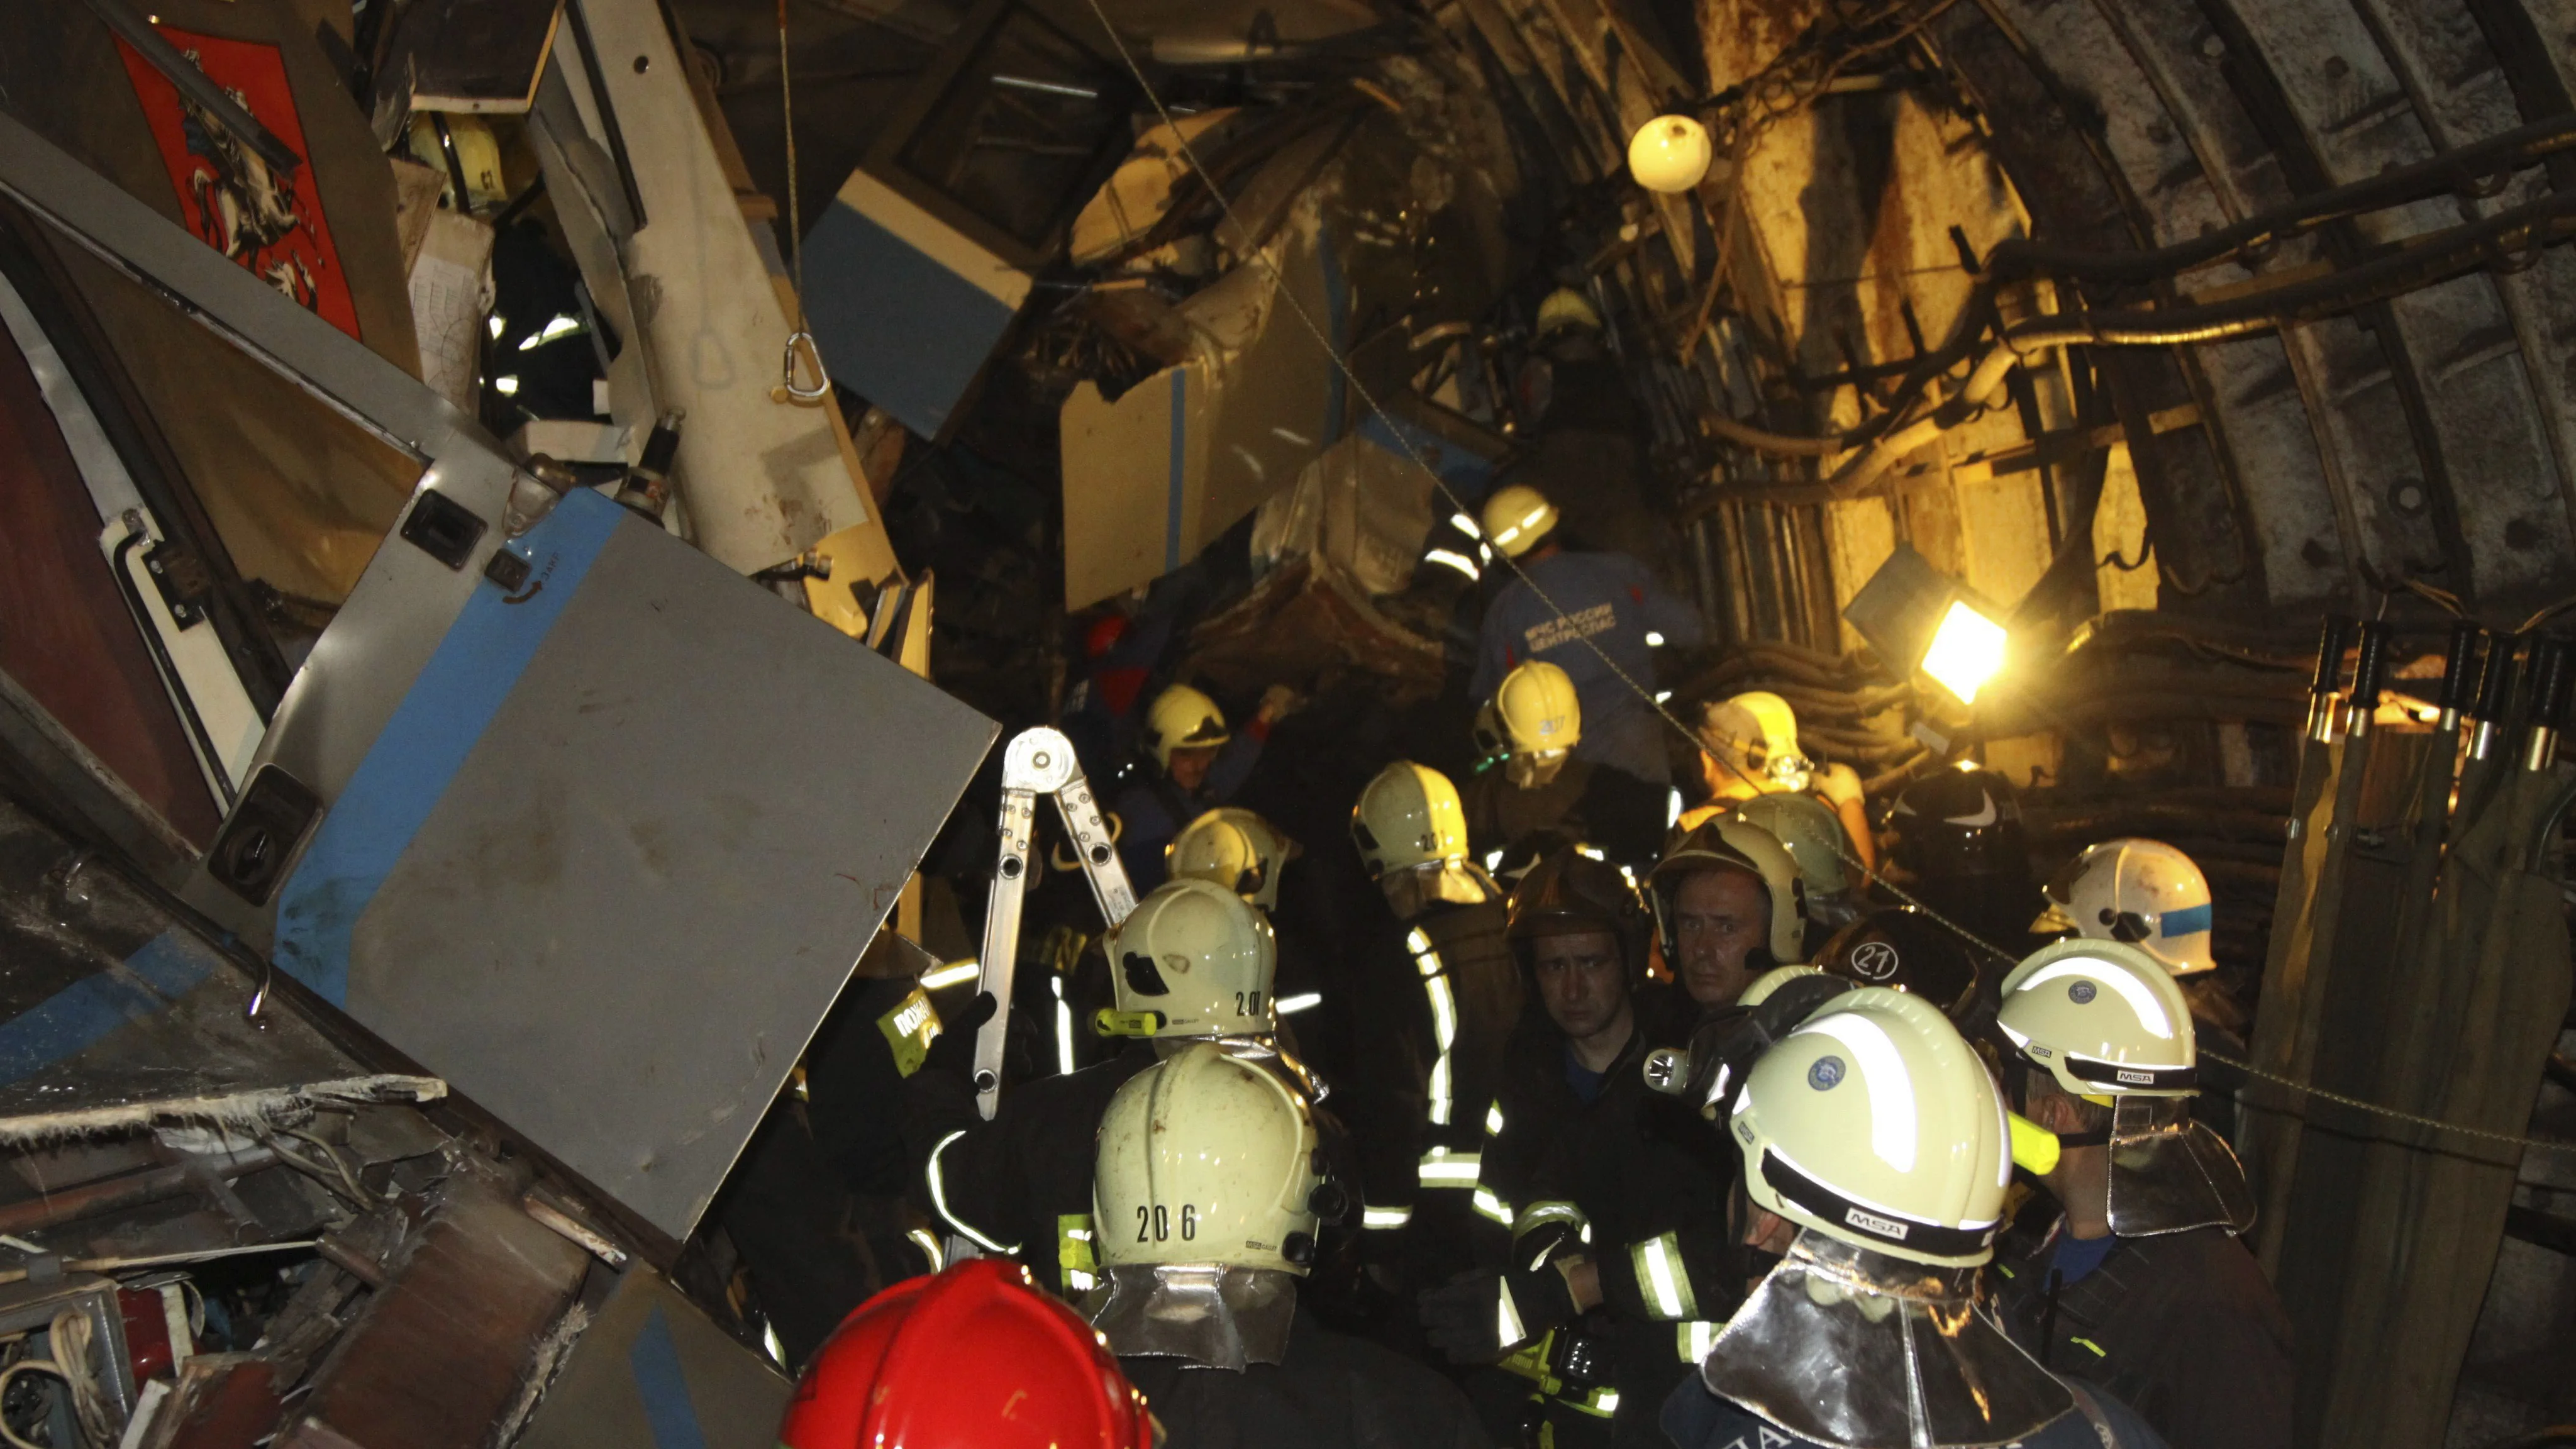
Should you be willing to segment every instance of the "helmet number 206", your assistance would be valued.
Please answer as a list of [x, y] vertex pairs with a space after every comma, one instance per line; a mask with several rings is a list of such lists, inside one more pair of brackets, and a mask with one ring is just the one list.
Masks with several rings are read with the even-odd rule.
[[[1140, 1243], [1168, 1241], [1172, 1237], [1173, 1217], [1167, 1206], [1158, 1204], [1149, 1207], [1141, 1205], [1137, 1207], [1138, 1231], [1135, 1241]], [[1179, 1237], [1185, 1241], [1194, 1241], [1198, 1220], [1195, 1204], [1182, 1204], [1178, 1212]]]

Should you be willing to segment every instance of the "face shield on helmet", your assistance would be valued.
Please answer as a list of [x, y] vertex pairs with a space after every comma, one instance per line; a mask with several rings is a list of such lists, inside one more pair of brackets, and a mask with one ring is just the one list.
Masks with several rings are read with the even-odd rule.
[[1804, 792], [1811, 784], [1814, 766], [1799, 749], [1794, 710], [1779, 694], [1755, 690], [1707, 705], [1698, 734], [1702, 747], [1721, 762], [1722, 774], [1730, 781], [1746, 781], [1765, 791]]
[[1267, 1036], [1275, 1030], [1271, 992], [1277, 951], [1271, 927], [1258, 911], [1231, 890], [1201, 879], [1174, 879], [1150, 892], [1102, 941], [1111, 972], [1116, 1006], [1104, 1029], [1119, 1035], [1166, 1037]]
[[1538, 544], [1558, 525], [1559, 511], [1541, 492], [1526, 485], [1513, 484], [1497, 489], [1485, 503], [1481, 514], [1482, 530], [1487, 541], [1508, 558], [1519, 558]]
[[1065, 1305], [1031, 1286], [1026, 1270], [1006, 1259], [973, 1259], [933, 1276], [910, 1279], [872, 1297], [841, 1323], [802, 1374], [776, 1439], [783, 1449], [946, 1449], [969, 1443], [980, 1449], [1151, 1449], [1150, 1412], [1087, 1323]]
[[1211, 697], [1187, 685], [1173, 685], [1157, 695], [1148, 708], [1144, 739], [1159, 769], [1169, 772], [1172, 752], [1177, 748], [1215, 747], [1225, 745], [1232, 737], [1223, 716]]
[[1221, 1369], [1282, 1360], [1295, 1303], [1294, 1279], [1307, 1274], [1314, 1260], [1321, 1199], [1337, 1192], [1321, 1175], [1318, 1139], [1307, 1103], [1280, 1075], [1206, 1043], [1192, 1046], [1145, 1069], [1118, 1089], [1103, 1119], [1098, 1136], [1093, 1203], [1103, 1283], [1086, 1301], [1086, 1312], [1117, 1354], [1171, 1354]]
[[2223, 1139], [2189, 1117], [2189, 1101], [2197, 1089], [2197, 1042], [2186, 1000], [2162, 964], [2135, 945], [2078, 939], [2056, 943], [2026, 958], [2004, 981], [1997, 1025], [2020, 1053], [2023, 1071], [2045, 1071], [2062, 1093], [2111, 1107], [2111, 1126], [2102, 1134], [2059, 1134], [2065, 1146], [2106, 1145], [2110, 1156], [2109, 1225], [2122, 1236], [2149, 1236], [2215, 1225], [2240, 1233], [2253, 1224], [2253, 1203], [2241, 1166]]
[[1757, 971], [1802, 958], [1805, 926], [1803, 888], [1796, 863], [1770, 832], [1727, 813], [1705, 820], [1673, 844], [1649, 874], [1647, 895], [1665, 960], [1679, 968], [1678, 905], [1682, 881], [1693, 872], [1729, 869], [1748, 873], [1761, 882], [1770, 904], [1766, 962], [1747, 964]]
[[2089, 939], [2120, 941], [2141, 947], [2177, 978], [2214, 970], [2212, 897], [2204, 874], [2186, 853], [2162, 842], [2143, 839], [2119, 839], [2090, 846], [2050, 880], [2044, 891], [2050, 904], [2031, 928], [2034, 933], [2071, 932]]
[[1558, 665], [1532, 660], [1512, 669], [1498, 688], [1492, 705], [1507, 749], [1505, 765], [1508, 780], [1518, 788], [1533, 789], [1553, 781], [1581, 737], [1580, 704], [1570, 677]]
[[1942, 1015], [1921, 999], [1881, 988], [1857, 988], [1828, 1000], [1759, 1058], [1736, 1097], [1728, 1129], [1743, 1156], [1745, 1189], [1756, 1204], [1804, 1227], [1787, 1255], [1757, 1287], [1714, 1342], [1701, 1368], [1709, 1389], [1803, 1439], [1849, 1446], [1997, 1445], [2025, 1438], [2073, 1407], [2065, 1389], [2011, 1342], [1977, 1304], [1977, 1265], [1989, 1260], [2011, 1170], [2004, 1105], [1977, 1056]]
[[1255, 812], [1231, 806], [1210, 810], [1194, 820], [1165, 848], [1170, 877], [1205, 880], [1235, 892], [1266, 912], [1276, 906], [1283, 866], [1301, 853], [1300, 847]]

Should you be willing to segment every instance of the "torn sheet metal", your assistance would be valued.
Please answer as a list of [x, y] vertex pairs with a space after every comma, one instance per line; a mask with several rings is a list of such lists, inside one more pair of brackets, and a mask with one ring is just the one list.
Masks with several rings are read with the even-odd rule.
[[1154, 123], [1138, 137], [1134, 150], [1076, 217], [1070, 234], [1069, 255], [1074, 266], [1091, 267], [1107, 261], [1151, 230], [1169, 210], [1177, 184], [1190, 172], [1192, 154], [1205, 156], [1227, 122], [1239, 115], [1239, 108], [1221, 107]]
[[[677, 469], [694, 541], [729, 567], [746, 574], [787, 561], [837, 530], [872, 523], [873, 513], [834, 432], [830, 410], [773, 399], [791, 326], [706, 128], [660, 9], [652, 0], [576, 0], [588, 44], [555, 47], [552, 62], [565, 84], [541, 86], [539, 152], [589, 290], [631, 343], [640, 332], [645, 376], [625, 381], [649, 383], [655, 410], [684, 410]], [[612, 417], [641, 437], [653, 413], [616, 400], [621, 379], [611, 368]]]
[[[675, 1238], [686, 1236], [982, 756], [996, 729], [963, 705], [588, 490], [574, 490], [525, 536], [485, 553], [499, 528], [428, 489], [384, 553], [445, 571], [430, 549], [461, 535], [483, 541], [457, 560], [475, 588], [444, 613], [420, 613], [401, 579], [370, 573], [282, 705], [260, 763], [311, 788], [329, 812], [308, 828], [282, 808], [267, 851], [301, 850], [290, 871], [243, 879], [238, 843], [267, 801], [256, 778], [197, 892], [272, 946], [279, 965]], [[337, 725], [343, 698], [400, 700], [354, 762]]]
[[622, 1449], [632, 1445], [701, 1446], [705, 1449], [771, 1449], [794, 1386], [779, 1371], [734, 1340], [664, 1279], [639, 1267], [618, 1283], [574, 1346], [518, 1442], [520, 1449]]
[[160, 1125], [196, 1123], [254, 1132], [304, 1122], [320, 1103], [437, 1099], [445, 1089], [435, 1078], [371, 1074], [298, 1018], [274, 1014], [255, 1027], [242, 1011], [257, 983], [101, 861], [14, 807], [0, 802], [0, 980], [0, 1145], [27, 1145]]
[[1315, 554], [1273, 570], [1243, 600], [1201, 624], [1193, 633], [1187, 669], [1223, 691], [1249, 693], [1284, 680], [1319, 687], [1354, 673], [1373, 676], [1392, 707], [1401, 707], [1436, 694], [1442, 680], [1443, 652], [1437, 641], [1422, 637], [1377, 610], [1358, 585], [1327, 560]]
[[1505, 450], [1502, 441], [1407, 394], [1392, 400], [1388, 413], [1371, 413], [1300, 473], [1295, 489], [1271, 497], [1258, 511], [1251, 541], [1253, 558], [1275, 564], [1306, 554], [1319, 554], [1369, 595], [1394, 595], [1410, 588], [1433, 524], [1456, 510], [1438, 484], [1470, 508], [1480, 501]]
[[1112, 402], [1090, 381], [1079, 384], [1061, 409], [1067, 608], [1083, 607], [1175, 569], [1265, 499], [1284, 488], [1343, 431], [1344, 391], [1336, 360], [1346, 348], [1347, 293], [1316, 202], [1311, 196], [1262, 252], [1176, 308], [1193, 331], [1192, 359], [1145, 379]]

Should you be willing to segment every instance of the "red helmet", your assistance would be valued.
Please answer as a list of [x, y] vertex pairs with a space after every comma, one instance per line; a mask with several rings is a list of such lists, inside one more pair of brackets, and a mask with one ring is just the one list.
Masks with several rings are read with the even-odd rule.
[[1031, 1287], [1025, 1269], [1006, 1260], [975, 1258], [934, 1276], [911, 1279], [870, 1298], [840, 1325], [803, 1374], [779, 1434], [785, 1449], [1151, 1449], [1150, 1418], [1142, 1395], [1132, 1388], [1091, 1327], [1065, 1305]]

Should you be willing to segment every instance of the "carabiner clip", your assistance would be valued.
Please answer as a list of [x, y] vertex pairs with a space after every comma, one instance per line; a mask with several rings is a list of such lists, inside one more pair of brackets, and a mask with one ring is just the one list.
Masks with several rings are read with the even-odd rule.
[[[810, 331], [800, 328], [787, 337], [782, 359], [782, 384], [770, 390], [771, 401], [809, 407], [818, 406], [832, 395], [833, 385], [824, 367], [817, 344]], [[811, 389], [799, 388], [796, 379], [800, 346], [805, 358], [809, 360], [816, 383]]]

